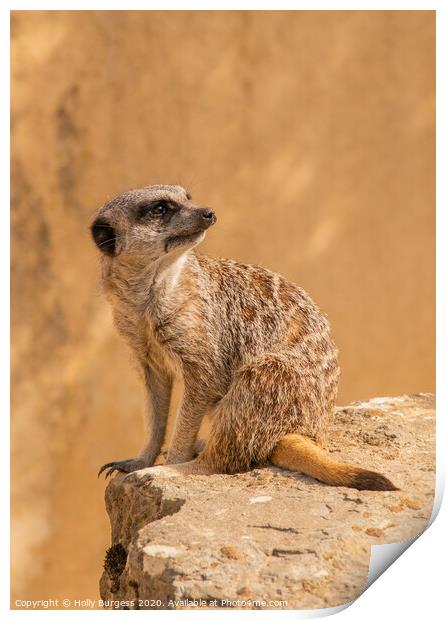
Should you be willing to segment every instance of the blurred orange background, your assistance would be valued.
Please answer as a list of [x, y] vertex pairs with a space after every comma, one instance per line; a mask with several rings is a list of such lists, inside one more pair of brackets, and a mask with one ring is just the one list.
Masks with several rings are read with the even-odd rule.
[[12, 17], [12, 250], [13, 256], [12, 599], [96, 598], [104, 553], [109, 541], [109, 526], [103, 503], [104, 482], [96, 480], [97, 467], [109, 460], [133, 456], [142, 445], [144, 396], [129, 353], [112, 326], [110, 311], [98, 287], [98, 258], [87, 228], [95, 209], [110, 197], [129, 188], [155, 183], [180, 183], [201, 203], [215, 209], [219, 218], [200, 250], [266, 266], [305, 287], [330, 318], [341, 353], [342, 376], [339, 403], [371, 397], [434, 390], [435, 60], [435, 13], [418, 11], [203, 12], [71, 11], [14, 11]]

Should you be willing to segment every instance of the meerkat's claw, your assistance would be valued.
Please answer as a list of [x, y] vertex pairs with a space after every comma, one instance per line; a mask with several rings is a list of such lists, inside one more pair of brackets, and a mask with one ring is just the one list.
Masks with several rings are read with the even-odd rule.
[[130, 473], [146, 467], [146, 464], [142, 460], [138, 459], [127, 459], [122, 461], [110, 462], [103, 465], [100, 469], [98, 473], [98, 478], [106, 470], [108, 470], [105, 475], [105, 478], [107, 478], [114, 472]]

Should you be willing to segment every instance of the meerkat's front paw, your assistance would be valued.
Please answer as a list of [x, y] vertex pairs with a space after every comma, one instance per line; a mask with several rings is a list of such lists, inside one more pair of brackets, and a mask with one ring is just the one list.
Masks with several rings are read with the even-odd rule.
[[142, 460], [136, 458], [134, 459], [128, 459], [120, 461], [112, 462], [103, 465], [100, 469], [98, 473], [98, 478], [105, 470], [109, 470], [106, 473], [105, 478], [108, 478], [113, 472], [117, 472], [130, 473], [148, 467]]

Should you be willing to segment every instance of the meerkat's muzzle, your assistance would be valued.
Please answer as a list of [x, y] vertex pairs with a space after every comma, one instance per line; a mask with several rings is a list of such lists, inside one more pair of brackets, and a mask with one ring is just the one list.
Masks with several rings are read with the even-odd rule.
[[210, 209], [206, 208], [200, 208], [199, 210], [201, 213], [201, 217], [205, 224], [206, 229], [210, 226], [214, 224], [217, 220], [215, 213], [215, 212]]
[[180, 245], [187, 245], [191, 244], [195, 245], [203, 240], [205, 231], [217, 221], [216, 215], [211, 209], [205, 208], [194, 209], [192, 219], [190, 213], [187, 223], [177, 234], [170, 237], [166, 240], [165, 251], [167, 252]]

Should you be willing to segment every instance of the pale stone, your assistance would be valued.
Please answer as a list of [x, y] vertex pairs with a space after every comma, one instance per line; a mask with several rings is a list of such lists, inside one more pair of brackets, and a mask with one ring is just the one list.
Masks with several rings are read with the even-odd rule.
[[272, 497], [270, 496], [257, 496], [253, 498], [250, 498], [250, 503], [263, 503], [268, 502], [272, 500]]
[[143, 549], [144, 553], [151, 556], [165, 558], [171, 558], [176, 556], [182, 553], [182, 551], [176, 548], [165, 545], [146, 545]]

